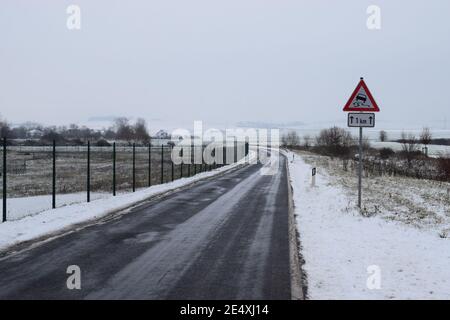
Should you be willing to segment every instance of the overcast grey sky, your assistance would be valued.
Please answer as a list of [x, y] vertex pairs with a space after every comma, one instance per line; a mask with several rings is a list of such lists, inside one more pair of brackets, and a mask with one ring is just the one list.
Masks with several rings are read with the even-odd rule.
[[[196, 119], [218, 123], [241, 121], [300, 121], [309, 122], [334, 121], [345, 117], [341, 109], [362, 75], [382, 110], [377, 120], [387, 123], [410, 123], [437, 126], [450, 116], [449, 82], [450, 70], [450, 0], [416, 1], [372, 1], [230, 0], [142, 0], [117, 1], [107, 0], [40, 1], [2, 0], [0, 7], [0, 114], [11, 122], [37, 121], [49, 124], [65, 124], [82, 121], [95, 116], [138, 116], [182, 123]], [[81, 31], [71, 31], [66, 28], [66, 7], [75, 3], [81, 7]], [[368, 30], [366, 9], [371, 3], [381, 7], [381, 30]]]

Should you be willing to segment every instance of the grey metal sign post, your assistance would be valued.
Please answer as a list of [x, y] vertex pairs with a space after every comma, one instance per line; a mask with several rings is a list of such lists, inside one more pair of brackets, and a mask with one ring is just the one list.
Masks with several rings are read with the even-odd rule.
[[359, 127], [359, 144], [358, 163], [359, 161], [358, 168], [358, 207], [361, 208], [362, 204], [362, 183], [363, 161], [363, 127], [375, 127], [375, 113], [348, 113], [348, 127]]
[[359, 157], [358, 180], [358, 207], [361, 208], [362, 194], [362, 180], [363, 160], [363, 150], [362, 145], [363, 129], [361, 126], [359, 129]]
[[375, 127], [375, 113], [348, 113], [348, 127], [359, 127], [359, 148], [358, 159], [359, 163], [358, 168], [358, 207], [361, 208], [362, 182], [363, 160], [363, 145], [362, 147], [363, 139], [363, 127]]

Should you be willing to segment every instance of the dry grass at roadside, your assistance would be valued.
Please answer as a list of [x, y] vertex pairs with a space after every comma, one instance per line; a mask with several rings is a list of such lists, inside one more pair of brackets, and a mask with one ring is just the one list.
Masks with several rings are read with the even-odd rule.
[[[21, 167], [22, 170], [8, 172], [7, 183], [8, 198], [26, 197], [52, 194], [52, 152], [17, 152], [9, 151], [8, 156], [8, 168]], [[87, 182], [87, 160], [85, 152], [61, 152], [57, 150], [56, 163], [56, 194], [67, 194], [85, 191]], [[112, 193], [112, 177], [113, 173], [112, 150], [98, 152], [91, 151], [91, 191]], [[118, 191], [130, 191], [132, 187], [132, 152], [117, 152], [116, 161], [116, 185]], [[148, 187], [148, 154], [145, 150], [136, 153], [136, 188]], [[151, 184], [156, 185], [161, 183], [161, 152], [157, 149], [152, 151], [151, 170]], [[165, 182], [171, 181], [171, 168], [170, 151], [165, 151], [164, 158], [163, 178]], [[180, 178], [181, 170], [179, 165], [174, 165], [174, 179]], [[187, 177], [188, 169], [184, 164], [183, 176]], [[191, 176], [193, 173], [194, 167], [191, 165]], [[0, 183], [0, 195], [3, 187]], [[199, 164], [196, 170], [200, 170]]]
[[[436, 181], [397, 176], [385, 176], [364, 176], [363, 183], [363, 205], [362, 214], [369, 216], [376, 215], [386, 219], [398, 221], [419, 228], [436, 231], [440, 237], [450, 237], [450, 197], [448, 193], [449, 183]], [[330, 176], [330, 181], [342, 185], [352, 200], [348, 205], [348, 209], [357, 205], [357, 177], [356, 168], [349, 167], [348, 171], [343, 170], [342, 160], [305, 152], [299, 151], [306, 163], [317, 167], [322, 173]]]

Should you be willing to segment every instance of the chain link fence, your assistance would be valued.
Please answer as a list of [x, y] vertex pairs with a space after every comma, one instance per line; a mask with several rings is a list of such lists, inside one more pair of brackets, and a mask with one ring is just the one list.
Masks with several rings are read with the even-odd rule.
[[[218, 163], [206, 164], [203, 158], [204, 146], [196, 146], [191, 148], [191, 160], [195, 151], [202, 153], [201, 162], [175, 164], [172, 159], [172, 146], [119, 146], [113, 145], [109, 147], [85, 146], [32, 146], [8, 146], [5, 138], [0, 151], [0, 172], [1, 178], [0, 191], [2, 195], [2, 221], [14, 220], [50, 209], [72, 204], [108, 197], [120, 193], [131, 192], [154, 185], [165, 183], [184, 177], [189, 177], [204, 171], [208, 171], [223, 165], [223, 160]], [[233, 147], [224, 149], [223, 154], [230, 152], [237, 154], [237, 143]], [[245, 155], [249, 152], [246, 144]], [[231, 162], [238, 161], [237, 156]], [[226, 163], [230, 163], [228, 157]]]

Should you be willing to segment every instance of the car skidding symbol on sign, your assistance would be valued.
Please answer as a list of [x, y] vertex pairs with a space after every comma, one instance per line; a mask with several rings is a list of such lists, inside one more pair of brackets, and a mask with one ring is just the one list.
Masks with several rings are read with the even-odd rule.
[[355, 97], [354, 97], [351, 105], [350, 108], [373, 108], [372, 103], [372, 102], [368, 97], [366, 91], [361, 87]]
[[357, 107], [363, 106], [365, 104], [367, 100], [367, 96], [365, 94], [359, 93], [356, 97], [354, 102], [353, 103], [354, 106]]

